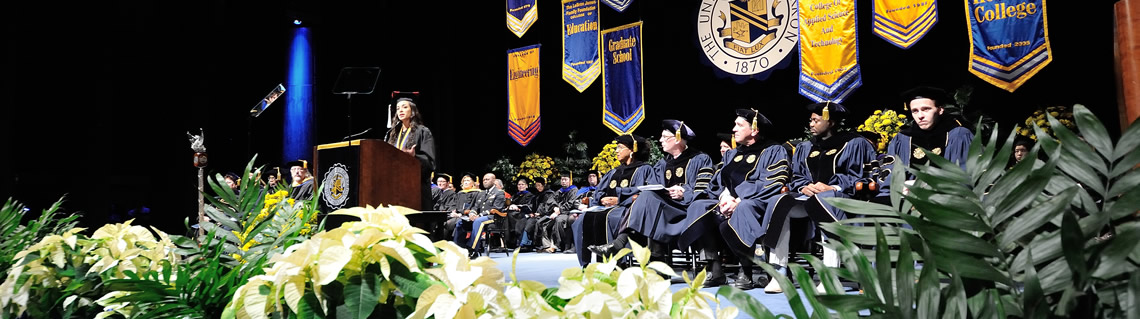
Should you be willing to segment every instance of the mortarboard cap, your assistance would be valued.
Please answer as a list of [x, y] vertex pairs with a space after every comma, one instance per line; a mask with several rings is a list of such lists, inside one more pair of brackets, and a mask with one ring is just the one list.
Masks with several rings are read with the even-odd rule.
[[691, 128], [686, 125], [681, 121], [671, 119], [667, 119], [662, 121], [662, 125], [663, 129], [672, 133], [679, 138], [689, 141], [695, 136], [695, 132], [692, 131]]

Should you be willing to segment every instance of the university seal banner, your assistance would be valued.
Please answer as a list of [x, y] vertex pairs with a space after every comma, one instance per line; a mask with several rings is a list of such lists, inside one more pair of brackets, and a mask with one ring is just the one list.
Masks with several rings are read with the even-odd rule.
[[633, 0], [601, 0], [607, 5], [618, 12], [622, 12], [626, 9], [632, 4]]
[[828, 101], [841, 102], [862, 83], [858, 59], [858, 44], [855, 0], [801, 0], [799, 9], [800, 19], [800, 75], [799, 92], [810, 99], [819, 102]]
[[984, 80], [1007, 91], [1012, 92], [1052, 61], [1048, 36], [1045, 0], [965, 0], [967, 18], [971, 39], [969, 71]]
[[508, 51], [508, 99], [509, 103], [508, 118], [508, 135], [523, 147], [527, 146], [537, 134], [540, 129], [540, 90], [539, 53], [540, 45], [535, 45], [514, 49]]
[[562, 78], [581, 92], [588, 88], [597, 78], [601, 71], [601, 65], [598, 47], [599, 32], [598, 5], [597, 0], [563, 0], [562, 5], [563, 13], [563, 49]]
[[924, 36], [937, 22], [937, 0], [873, 0], [872, 5], [873, 14], [872, 19], [874, 34], [894, 45], [903, 49], [908, 49]]
[[795, 51], [799, 38], [799, 0], [702, 0], [697, 15], [697, 31], [698, 42], [708, 62], [723, 74], [727, 74], [739, 82], [752, 78], [765, 79], [770, 75], [771, 70], [783, 68], [789, 63], [788, 56]]
[[537, 0], [507, 0], [507, 26], [509, 30], [517, 36], [521, 38], [537, 19]]
[[643, 99], [642, 64], [641, 21], [619, 27], [602, 31], [601, 45], [603, 68], [603, 124], [618, 134], [629, 134], [639, 125], [644, 118], [645, 112]]

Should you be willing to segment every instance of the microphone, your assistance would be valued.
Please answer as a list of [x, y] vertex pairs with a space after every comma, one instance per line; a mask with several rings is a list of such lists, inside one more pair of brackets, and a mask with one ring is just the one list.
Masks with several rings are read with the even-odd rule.
[[348, 140], [351, 138], [359, 136], [364, 134], [370, 131], [373, 128], [369, 128], [361, 132], [347, 136], [342, 139], [342, 141], [347, 140]]

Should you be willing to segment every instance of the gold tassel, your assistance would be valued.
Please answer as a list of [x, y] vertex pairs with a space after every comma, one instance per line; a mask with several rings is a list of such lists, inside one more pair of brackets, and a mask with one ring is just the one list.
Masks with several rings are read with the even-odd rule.
[[731, 147], [734, 149], [737, 148], [737, 144], [735, 140], [735, 136], [733, 136], [730, 140]]
[[677, 132], [676, 136], [681, 137], [685, 136], [684, 135], [684, 123], [683, 121], [679, 121], [680, 124], [676, 130]]
[[830, 101], [827, 101], [827, 102], [822, 110], [821, 114], [824, 121], [830, 120], [829, 111], [829, 107]]
[[750, 109], [754, 112], [754, 116], [753, 116], [751, 125], [753, 130], [758, 130], [757, 119], [759, 115], [759, 113], [757, 110], [753, 109]]
[[636, 139], [633, 139], [633, 145], [632, 152], [634, 153], [638, 152], [638, 143]]

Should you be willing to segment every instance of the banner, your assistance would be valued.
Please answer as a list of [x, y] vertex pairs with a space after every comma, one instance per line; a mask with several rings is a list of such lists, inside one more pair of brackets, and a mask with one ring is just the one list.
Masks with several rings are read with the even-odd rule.
[[540, 129], [540, 88], [539, 55], [540, 44], [508, 50], [508, 99], [509, 103], [508, 118], [508, 133], [516, 142], [525, 147], [532, 141]]
[[873, 14], [872, 18], [874, 34], [894, 45], [903, 49], [908, 49], [924, 36], [938, 22], [937, 11], [937, 0], [873, 0], [872, 5]]
[[1000, 88], [1013, 92], [1052, 60], [1047, 28], [1046, 4], [1044, 0], [965, 0], [967, 18], [971, 40], [969, 71], [984, 80]]
[[706, 58], [705, 62], [715, 67], [719, 75], [726, 74], [739, 83], [752, 78], [763, 80], [769, 76], [772, 70], [783, 68], [792, 63], [788, 57], [796, 48], [799, 37], [798, 4], [797, 0], [702, 0], [697, 12], [697, 41]]
[[637, 22], [615, 28], [602, 31], [603, 93], [603, 124], [619, 134], [629, 134], [639, 125], [644, 118], [644, 110], [642, 72], [642, 34], [641, 30], [642, 22]]
[[518, 37], [522, 37], [530, 27], [534, 24], [537, 19], [537, 0], [507, 0], [507, 28]]
[[816, 102], [832, 101], [841, 102], [861, 84], [861, 74], [858, 61], [857, 17], [855, 0], [801, 0], [799, 5], [800, 37], [800, 76], [799, 93]]
[[599, 27], [598, 4], [597, 0], [562, 0], [563, 16], [563, 45], [562, 78], [581, 92], [588, 88], [597, 78], [601, 71], [601, 66], [598, 47]]
[[622, 12], [626, 9], [632, 4], [633, 0], [601, 0], [607, 5], [618, 12]]

